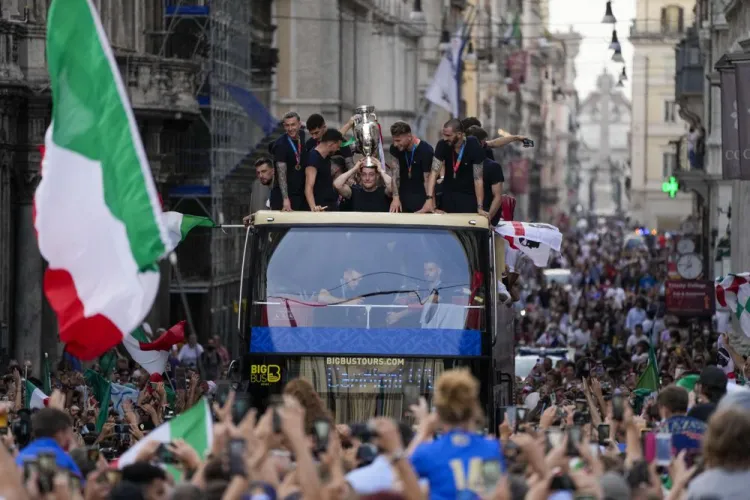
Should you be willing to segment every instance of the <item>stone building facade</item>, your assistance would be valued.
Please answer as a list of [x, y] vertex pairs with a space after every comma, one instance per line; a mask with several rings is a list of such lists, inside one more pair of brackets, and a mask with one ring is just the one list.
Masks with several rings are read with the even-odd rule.
[[[44, 351], [54, 359], [59, 350], [56, 317], [47, 304], [41, 289], [45, 264], [39, 252], [32, 220], [33, 195], [40, 178], [41, 147], [51, 113], [51, 99], [45, 61], [45, 26], [49, 0], [13, 0], [3, 2], [0, 14], [0, 104], [0, 366], [10, 358], [27, 359], [37, 366]], [[143, 0], [93, 0], [112, 45], [131, 101], [154, 176], [163, 197], [168, 205], [170, 189], [181, 182], [175, 160], [187, 143], [186, 131], [199, 119], [202, 111], [197, 95], [204, 75], [200, 60], [183, 57], [166, 57], [171, 37], [177, 36], [167, 16], [171, 1]], [[271, 76], [275, 59], [269, 56], [270, 37], [264, 35], [272, 29], [269, 19], [256, 21], [257, 42], [253, 56], [270, 64], [259, 74]], [[169, 272], [162, 272], [164, 284], [154, 319], [158, 326], [166, 326], [169, 319]], [[272, 1], [253, 2], [260, 10]]]

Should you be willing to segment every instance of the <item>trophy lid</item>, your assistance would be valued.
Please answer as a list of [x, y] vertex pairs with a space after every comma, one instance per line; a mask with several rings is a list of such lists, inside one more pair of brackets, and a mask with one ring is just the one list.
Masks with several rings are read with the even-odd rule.
[[357, 114], [363, 114], [372, 113], [375, 111], [375, 107], [371, 105], [363, 105], [356, 107], [354, 111], [356, 115]]

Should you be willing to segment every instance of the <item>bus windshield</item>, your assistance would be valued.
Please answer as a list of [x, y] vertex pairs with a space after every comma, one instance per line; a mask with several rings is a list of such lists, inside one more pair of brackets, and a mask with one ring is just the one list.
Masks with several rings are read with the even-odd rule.
[[[482, 231], [426, 228], [340, 227], [321, 227], [264, 228], [259, 230], [253, 259], [254, 273], [250, 319], [251, 335], [251, 352], [273, 352], [334, 354], [440, 356], [475, 356], [481, 354], [480, 332], [484, 330], [487, 253], [479, 250], [487, 244], [480, 237]], [[293, 335], [289, 335], [289, 329], [296, 329]]]

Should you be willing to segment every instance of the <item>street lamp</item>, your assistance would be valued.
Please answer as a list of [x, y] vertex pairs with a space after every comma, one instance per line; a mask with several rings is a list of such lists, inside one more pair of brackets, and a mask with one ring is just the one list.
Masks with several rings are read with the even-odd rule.
[[417, 24], [422, 24], [426, 23], [426, 17], [422, 9], [422, 4], [421, 0], [415, 0], [412, 12], [410, 14], [410, 22]]
[[602, 23], [607, 24], [614, 24], [616, 23], [616, 19], [612, 11], [611, 1], [607, 1], [606, 4], [606, 9], [604, 17], [602, 21]]
[[616, 48], [611, 60], [614, 62], [619, 63], [624, 63], [625, 61], [623, 57], [621, 52], [621, 48]]
[[621, 50], [621, 46], [617, 36], [617, 31], [613, 29], [611, 42], [608, 49], [612, 50]]

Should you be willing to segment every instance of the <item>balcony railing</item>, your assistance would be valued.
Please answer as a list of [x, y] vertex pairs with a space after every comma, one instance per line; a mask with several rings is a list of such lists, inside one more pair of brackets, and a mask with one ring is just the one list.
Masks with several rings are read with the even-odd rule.
[[685, 28], [683, 24], [677, 23], [673, 23], [663, 20], [639, 19], [635, 19], [631, 21], [630, 34], [630, 38], [650, 38], [673, 37], [679, 37], [685, 34]]

